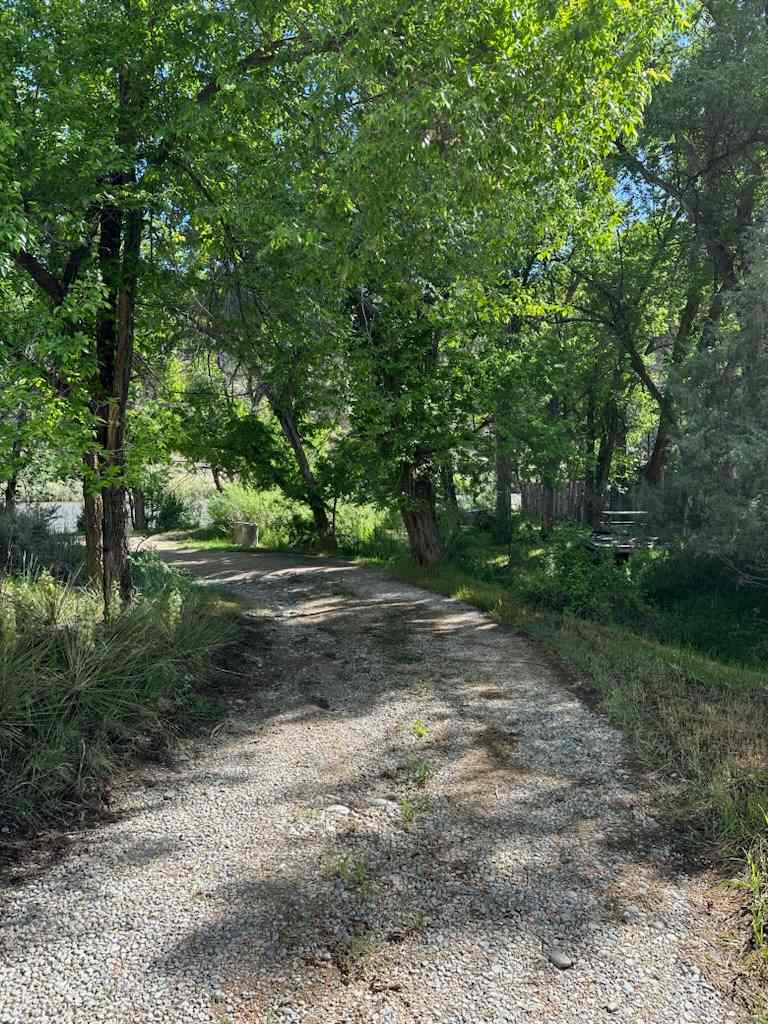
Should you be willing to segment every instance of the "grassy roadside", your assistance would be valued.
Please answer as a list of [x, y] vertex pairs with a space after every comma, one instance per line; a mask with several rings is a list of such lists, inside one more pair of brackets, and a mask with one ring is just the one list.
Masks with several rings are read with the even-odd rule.
[[221, 717], [225, 704], [211, 682], [220, 657], [237, 636], [236, 619], [242, 608], [227, 596], [198, 586], [150, 555], [136, 563], [137, 601], [106, 623], [99, 594], [46, 573], [4, 576], [0, 581], [0, 827], [0, 859], [13, 859], [15, 847], [42, 825], [71, 822], [106, 809], [113, 780], [134, 759], [166, 759], [179, 735], [207, 727]]

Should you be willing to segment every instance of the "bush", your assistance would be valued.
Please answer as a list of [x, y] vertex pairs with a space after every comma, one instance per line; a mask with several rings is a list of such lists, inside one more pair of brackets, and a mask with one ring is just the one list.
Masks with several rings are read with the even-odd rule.
[[336, 533], [339, 549], [342, 553], [352, 556], [361, 556], [386, 560], [403, 553], [405, 541], [405, 530], [398, 512], [379, 509], [371, 505], [357, 505], [349, 503], [339, 503], [336, 510]]
[[660, 640], [694, 648], [724, 660], [763, 665], [768, 655], [768, 588], [743, 585], [731, 569], [719, 559], [709, 556], [698, 557], [679, 551], [666, 557], [657, 559], [648, 565], [641, 578], [641, 585], [644, 596], [657, 610], [654, 633]]
[[[309, 547], [318, 540], [313, 520], [305, 504], [288, 498], [279, 490], [257, 491], [239, 485], [231, 484], [209, 499], [208, 510], [214, 527], [226, 535], [237, 521], [253, 523], [259, 527], [259, 544], [265, 547]], [[349, 555], [368, 555], [374, 557], [387, 557], [402, 550], [402, 541], [396, 534], [396, 528], [392, 515], [371, 506], [362, 506], [338, 502], [335, 515], [336, 534], [339, 550]]]
[[145, 513], [149, 529], [159, 532], [192, 528], [198, 524], [199, 516], [195, 510], [192, 499], [180, 495], [171, 484], [169, 472], [166, 468], [159, 468], [147, 472], [142, 488], [145, 502]]
[[540, 571], [530, 576], [519, 588], [522, 596], [540, 606], [599, 621], [636, 621], [638, 615], [645, 616], [648, 610], [643, 601], [639, 583], [640, 573], [632, 562], [622, 565], [616, 565], [612, 552], [592, 552], [585, 544], [589, 534], [583, 528], [571, 525], [558, 527], [551, 542], [545, 550]]
[[84, 550], [76, 535], [55, 533], [50, 532], [50, 520], [53, 513], [13, 513], [0, 513], [0, 574], [24, 573], [34, 575], [46, 570], [59, 579], [75, 578], [82, 573], [84, 565]]
[[98, 594], [55, 579], [50, 575], [6, 577], [0, 587], [0, 818], [7, 822], [31, 822], [60, 813], [67, 807], [98, 800], [106, 777], [135, 749], [172, 733], [180, 720], [210, 713], [210, 705], [199, 692], [213, 653], [230, 640], [230, 625], [207, 609], [207, 598], [177, 573], [144, 555], [135, 560], [136, 576], [143, 589], [137, 603], [105, 623]]
[[164, 532], [174, 530], [190, 529], [196, 525], [196, 520], [192, 509], [183, 499], [172, 492], [168, 492], [161, 496], [159, 503], [156, 507], [150, 523], [151, 528], [159, 532]]
[[291, 543], [291, 539], [306, 523], [307, 511], [306, 506], [287, 498], [279, 490], [257, 491], [235, 484], [227, 484], [223, 491], [210, 497], [208, 504], [208, 512], [213, 525], [224, 533], [230, 533], [233, 523], [240, 521], [254, 523], [259, 527], [259, 541], [264, 546], [283, 546]]

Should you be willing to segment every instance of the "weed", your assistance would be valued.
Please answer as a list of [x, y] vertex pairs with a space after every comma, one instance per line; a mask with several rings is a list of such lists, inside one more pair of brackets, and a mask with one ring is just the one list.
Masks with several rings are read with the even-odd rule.
[[406, 798], [402, 798], [399, 802], [403, 824], [406, 829], [410, 829], [416, 821], [416, 807], [413, 800]]
[[416, 719], [410, 726], [410, 733], [418, 740], [426, 739], [430, 731], [428, 726], [420, 719]]
[[317, 808], [307, 807], [305, 808], [297, 808], [296, 813], [297, 817], [303, 820], [318, 820], [321, 816], [321, 811]]
[[434, 769], [430, 762], [426, 761], [416, 761], [412, 767], [411, 777], [415, 785], [420, 788], [424, 788], [434, 773]]
[[402, 798], [399, 802], [403, 824], [407, 831], [412, 828], [420, 814], [425, 813], [432, 807], [432, 798], [427, 794], [421, 794], [420, 796], [412, 798]]
[[404, 932], [409, 933], [422, 932], [426, 925], [426, 916], [424, 912], [420, 910], [415, 910], [407, 913], [404, 917], [402, 923], [402, 928]]
[[[768, 836], [762, 835], [755, 840], [746, 855], [746, 871], [743, 877], [733, 883], [749, 894], [753, 944], [756, 953], [762, 962], [763, 969], [768, 970]], [[768, 812], [763, 810], [763, 821], [768, 827]]]
[[363, 891], [368, 889], [370, 885], [369, 868], [368, 864], [363, 858], [354, 858], [350, 856], [344, 856], [338, 857], [328, 856], [322, 864], [323, 872], [329, 877], [338, 877], [348, 887]]
[[336, 948], [336, 961], [342, 973], [349, 973], [355, 966], [359, 966], [362, 962], [379, 952], [383, 943], [382, 935], [372, 931], [352, 936]]

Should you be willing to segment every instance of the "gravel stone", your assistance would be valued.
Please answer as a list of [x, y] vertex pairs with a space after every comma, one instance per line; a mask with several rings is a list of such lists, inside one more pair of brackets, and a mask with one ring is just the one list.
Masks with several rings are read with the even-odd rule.
[[574, 967], [574, 960], [564, 951], [557, 947], [552, 947], [547, 953], [549, 961], [561, 970], [566, 970]]

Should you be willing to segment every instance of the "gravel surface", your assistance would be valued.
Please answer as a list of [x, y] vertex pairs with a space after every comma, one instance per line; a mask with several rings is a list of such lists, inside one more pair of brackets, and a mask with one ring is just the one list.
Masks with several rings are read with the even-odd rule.
[[233, 586], [254, 602], [239, 667], [250, 687], [212, 740], [190, 749], [174, 771], [143, 771], [123, 793], [120, 821], [76, 836], [68, 857], [22, 887], [0, 892], [0, 1021], [6, 1024], [190, 1022], [346, 1022], [472, 1024], [479, 1022], [717, 1024], [744, 1019], [718, 987], [717, 919], [701, 883], [682, 874], [627, 763], [622, 737], [571, 694], [528, 642], [474, 610], [348, 564], [273, 555], [179, 552], [166, 545], [165, 556], [205, 579]]

